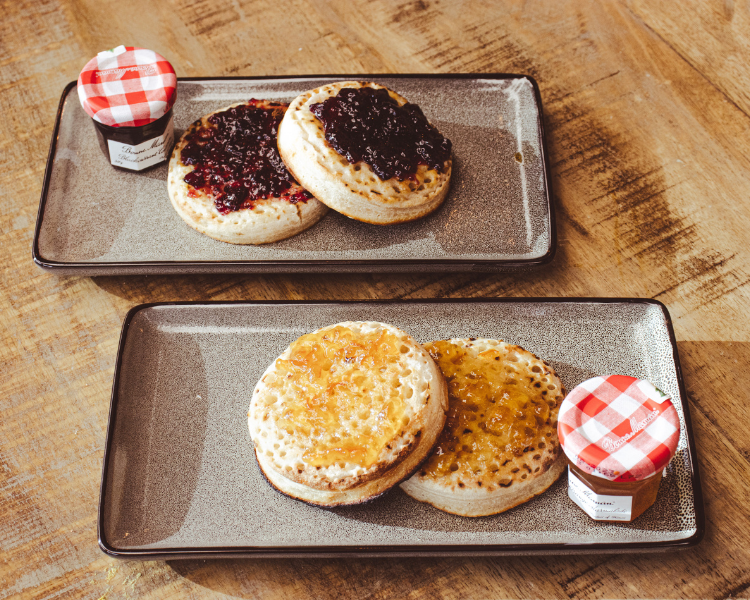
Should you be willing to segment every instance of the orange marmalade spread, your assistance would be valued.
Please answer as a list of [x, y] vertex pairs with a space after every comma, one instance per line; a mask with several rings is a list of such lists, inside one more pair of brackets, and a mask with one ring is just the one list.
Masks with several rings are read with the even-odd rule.
[[[495, 348], [476, 354], [447, 340], [426, 343], [425, 348], [437, 363], [448, 383], [450, 406], [446, 423], [435, 450], [421, 470], [437, 477], [457, 472], [458, 476], [471, 477], [480, 473], [492, 473], [500, 470], [503, 456], [520, 456], [534, 444], [546, 444], [539, 434], [541, 429], [550, 423], [560, 390], [551, 391], [540, 387], [537, 377], [525, 377]], [[548, 440], [547, 445], [556, 443]]]
[[341, 325], [331, 329], [304, 335], [292, 344], [290, 357], [276, 361], [279, 374], [286, 379], [290, 392], [285, 401], [285, 409], [278, 426], [291, 435], [296, 431], [313, 440], [315, 445], [304, 452], [304, 459], [313, 466], [329, 466], [339, 462], [351, 463], [367, 468], [375, 462], [383, 449], [396, 437], [409, 420], [405, 413], [404, 397], [410, 398], [414, 390], [402, 388], [400, 377], [403, 367], [399, 365], [401, 356], [410, 350], [397, 336], [386, 330], [357, 333]]

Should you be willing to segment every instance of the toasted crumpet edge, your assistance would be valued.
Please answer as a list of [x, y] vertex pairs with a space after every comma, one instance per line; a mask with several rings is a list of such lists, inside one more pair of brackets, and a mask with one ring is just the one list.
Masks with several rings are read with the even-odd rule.
[[565, 470], [567, 463], [565, 455], [561, 454], [544, 472], [522, 486], [516, 487], [513, 494], [508, 494], [500, 498], [487, 495], [479, 495], [477, 490], [470, 490], [459, 497], [451, 493], [445, 493], [442, 487], [434, 487], [425, 482], [417, 483], [413, 477], [401, 483], [400, 488], [411, 497], [418, 501], [426, 503], [445, 512], [459, 516], [472, 517], [490, 516], [504, 512], [522, 504], [541, 494], [557, 481]]
[[261, 473], [269, 484], [278, 491], [294, 499], [316, 506], [329, 507], [360, 504], [372, 501], [386, 493], [400, 483], [404, 482], [416, 472], [425, 460], [429, 457], [437, 443], [441, 431], [445, 421], [445, 412], [441, 423], [431, 444], [427, 443], [429, 436], [419, 436], [419, 442], [410, 455], [378, 479], [367, 481], [362, 485], [348, 490], [338, 491], [327, 491], [315, 489], [290, 480], [281, 475], [266, 462], [256, 449], [255, 453]]

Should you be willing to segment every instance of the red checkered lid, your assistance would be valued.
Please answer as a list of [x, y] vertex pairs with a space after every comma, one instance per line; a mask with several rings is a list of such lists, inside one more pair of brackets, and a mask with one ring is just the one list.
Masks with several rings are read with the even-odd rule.
[[646, 381], [624, 375], [611, 375], [587, 380], [571, 391], [560, 406], [558, 421], [558, 435], [565, 454], [576, 465], [584, 471], [611, 481], [639, 481], [661, 471], [669, 462], [676, 450], [680, 432], [679, 417], [669, 397]]
[[141, 48], [120, 46], [111, 50], [102, 52], [86, 64], [78, 79], [78, 92], [82, 106], [92, 118], [106, 125], [117, 127], [139, 127], [152, 122], [165, 115], [174, 104], [176, 93], [176, 77], [173, 67], [159, 53]]

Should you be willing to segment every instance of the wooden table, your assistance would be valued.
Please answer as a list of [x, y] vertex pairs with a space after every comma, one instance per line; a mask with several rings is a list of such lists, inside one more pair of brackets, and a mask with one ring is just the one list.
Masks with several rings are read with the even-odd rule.
[[[109, 598], [221, 597], [266, 598], [709, 597], [750, 597], [750, 327], [748, 323], [750, 267], [750, 3], [746, 0], [492, 2], [295, 0], [188, 2], [29, 0], [5, 3], [0, 31], [0, 104], [3, 116], [0, 221], [3, 260], [0, 293], [0, 597]], [[707, 535], [698, 547], [675, 554], [482, 559], [225, 560], [212, 562], [118, 562], [103, 555], [96, 545], [96, 511], [112, 375], [121, 321], [136, 303], [171, 300], [461, 298], [482, 296], [594, 296], [655, 298], [667, 304], [673, 318], [691, 407], [707, 516]], [[63, 88], [98, 51], [123, 43], [151, 48], [167, 56], [181, 76], [421, 72], [518, 72], [532, 75], [540, 85], [545, 110], [560, 244], [554, 263], [531, 274], [367, 275], [144, 277], [57, 277], [32, 265], [31, 243], [56, 106]]]

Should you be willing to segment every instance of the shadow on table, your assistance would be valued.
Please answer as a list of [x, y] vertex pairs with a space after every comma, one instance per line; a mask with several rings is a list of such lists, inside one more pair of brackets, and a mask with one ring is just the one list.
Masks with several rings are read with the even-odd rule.
[[[159, 542], [178, 532], [190, 507], [188, 502], [197, 484], [206, 432], [208, 393], [204, 361], [199, 346], [188, 336], [181, 336], [179, 340], [161, 332], [139, 312], [131, 322], [123, 355], [116, 401], [113, 411], [112, 443], [107, 462], [107, 485], [102, 517], [102, 539], [117, 549], [137, 548]], [[183, 369], [176, 373], [170, 372], [169, 365], [178, 364], [168, 358], [169, 352], [178, 352]]]

